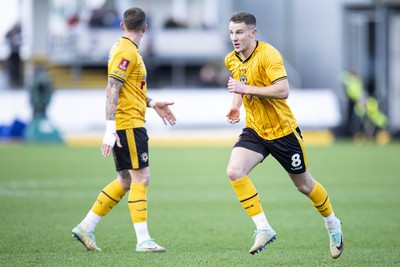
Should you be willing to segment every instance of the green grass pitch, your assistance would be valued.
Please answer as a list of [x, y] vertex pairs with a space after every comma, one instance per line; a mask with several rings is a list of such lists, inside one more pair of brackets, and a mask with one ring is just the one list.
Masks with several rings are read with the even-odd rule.
[[148, 194], [149, 208], [149, 231], [159, 244], [167, 248], [168, 252], [161, 254], [140, 254], [135, 252], [135, 237], [127, 205], [127, 195], [99, 224], [96, 230], [97, 243], [104, 251], [97, 253], [86, 252], [81, 244], [71, 238], [71, 229], [85, 216], [101, 189], [115, 177], [112, 158], [102, 158], [98, 147], [41, 146], [12, 144], [0, 144], [0, 266], [272, 266], [400, 266], [400, 143], [393, 143], [387, 146], [365, 145], [338, 142], [331, 146], [317, 147], [308, 147], [309, 167], [315, 178], [324, 185], [330, 196], [336, 215], [342, 220], [345, 240], [345, 251], [339, 259], [333, 260], [329, 254], [328, 236], [322, 219], [312, 206], [308, 199], [296, 191], [289, 178], [273, 158], [268, 158], [252, 172], [251, 177], [259, 193], [268, 219], [278, 234], [278, 240], [267, 247], [265, 251], [253, 256], [247, 253], [252, 244], [253, 223], [241, 207], [230, 185], [225, 172], [230, 153], [230, 147], [151, 147], [150, 154], [151, 173], [152, 177]]

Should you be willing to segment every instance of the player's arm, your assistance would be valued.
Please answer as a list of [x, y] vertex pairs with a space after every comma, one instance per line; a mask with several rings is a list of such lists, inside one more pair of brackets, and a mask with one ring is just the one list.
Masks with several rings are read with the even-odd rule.
[[106, 120], [114, 120], [115, 122], [116, 114], [116, 108], [117, 110], [119, 92], [123, 85], [123, 82], [113, 77], [109, 77], [107, 86], [106, 91]]
[[118, 98], [120, 90], [123, 86], [123, 82], [113, 77], [109, 77], [107, 86], [106, 91], [106, 102], [105, 113], [106, 121], [106, 131], [103, 138], [103, 144], [101, 150], [103, 156], [109, 156], [116, 141], [119, 147], [121, 147], [120, 141], [118, 136], [116, 133], [116, 123], [115, 121], [116, 117], [116, 113], [118, 102]]
[[247, 85], [241, 82], [230, 77], [228, 83], [228, 88], [229, 92], [239, 94], [243, 94], [252, 95], [263, 98], [280, 99], [287, 99], [289, 95], [289, 86], [288, 81], [286, 78], [278, 80], [271, 85], [262, 87]]
[[234, 94], [232, 100], [232, 104], [230, 109], [226, 116], [227, 117], [227, 121], [233, 124], [236, 123], [238, 123], [240, 120], [240, 108], [242, 104], [242, 98], [241, 94]]

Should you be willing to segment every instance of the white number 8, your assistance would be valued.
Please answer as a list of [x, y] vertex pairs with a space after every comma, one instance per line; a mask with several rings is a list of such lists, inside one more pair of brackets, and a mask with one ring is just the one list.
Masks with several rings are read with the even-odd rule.
[[293, 167], [297, 167], [301, 165], [301, 162], [300, 155], [297, 153], [295, 154], [291, 157], [292, 161], [292, 165]]

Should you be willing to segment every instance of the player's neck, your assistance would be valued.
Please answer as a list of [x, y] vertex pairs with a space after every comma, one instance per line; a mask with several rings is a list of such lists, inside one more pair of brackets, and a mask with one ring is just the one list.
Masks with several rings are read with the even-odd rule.
[[125, 37], [129, 39], [139, 47], [141, 39], [143, 34], [134, 32], [125, 32], [123, 35], [123, 37]]
[[250, 44], [249, 48], [244, 51], [240, 53], [239, 54], [239, 55], [242, 60], [246, 60], [254, 51], [257, 46], [257, 42], [255, 41]]

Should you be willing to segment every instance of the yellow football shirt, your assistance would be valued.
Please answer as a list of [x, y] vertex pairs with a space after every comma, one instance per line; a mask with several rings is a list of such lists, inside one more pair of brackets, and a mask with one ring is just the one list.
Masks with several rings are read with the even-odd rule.
[[[279, 80], [288, 78], [284, 65], [283, 59], [279, 51], [269, 44], [261, 41], [257, 41], [257, 45], [253, 53], [247, 59], [241, 60], [234, 50], [225, 57], [225, 64], [227, 68], [231, 73], [233, 78], [241, 81], [248, 85], [263, 87], [268, 86]], [[287, 104], [285, 99], [278, 99], [260, 98], [256, 96], [248, 95], [242, 95], [243, 103], [246, 113], [245, 126], [251, 128], [256, 131], [258, 135], [264, 139], [271, 140], [285, 136], [295, 131], [298, 125], [295, 118]]]
[[110, 51], [108, 63], [108, 75], [124, 83], [119, 93], [118, 104], [116, 112], [116, 129], [119, 130], [133, 128], [144, 127], [145, 123], [146, 101], [147, 86], [146, 81], [147, 72], [142, 58], [139, 52], [137, 45], [128, 38], [122, 37], [114, 44]]

